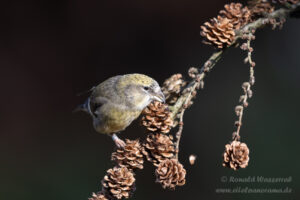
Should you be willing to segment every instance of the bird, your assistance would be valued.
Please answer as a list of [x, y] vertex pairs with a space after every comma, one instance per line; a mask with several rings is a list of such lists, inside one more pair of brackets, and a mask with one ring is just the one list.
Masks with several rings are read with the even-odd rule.
[[143, 74], [134, 73], [134, 74], [117, 75], [110, 78], [90, 89], [89, 92], [91, 93], [84, 103], [80, 105], [75, 109], [76, 111], [81, 110], [86, 112], [92, 117], [94, 129], [99, 133], [106, 134], [112, 137], [113, 140], [117, 147], [122, 148], [127, 144], [116, 135], [126, 129], [133, 121], [139, 117], [144, 108], [148, 106], [153, 101], [165, 102], [165, 97], [158, 83], [152, 78]]

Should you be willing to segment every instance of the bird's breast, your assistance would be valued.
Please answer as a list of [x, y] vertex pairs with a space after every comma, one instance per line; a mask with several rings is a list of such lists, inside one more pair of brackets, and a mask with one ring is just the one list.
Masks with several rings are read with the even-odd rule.
[[101, 111], [99, 116], [100, 120], [99, 119], [93, 122], [96, 130], [101, 133], [107, 134], [111, 134], [119, 132], [123, 130], [129, 126], [133, 120], [134, 120], [140, 115], [141, 111], [135, 110], [124, 109], [117, 107], [110, 107], [107, 111], [105, 108]]

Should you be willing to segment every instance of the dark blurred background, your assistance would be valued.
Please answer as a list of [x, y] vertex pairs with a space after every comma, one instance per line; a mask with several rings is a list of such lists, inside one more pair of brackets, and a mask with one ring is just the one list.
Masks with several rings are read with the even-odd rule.
[[[197, 0], [173, 1], [169, 0], [161, 1], [146, 0], [142, 1], [103, 1], [99, 0], [81, 1], [37, 1], [9, 1], [1, 3], [0, 62], [1, 115], [0, 140], [0, 199], [13, 200], [45, 200], [62, 199], [83, 200], [100, 189], [100, 182], [107, 169], [113, 166], [110, 155], [114, 147], [111, 138], [97, 133], [93, 130], [91, 119], [84, 113], [71, 113], [78, 103], [82, 103], [85, 96], [78, 97], [77, 94], [88, 89], [111, 76], [128, 73], [144, 73], [154, 78], [160, 83], [174, 73], [183, 73], [187, 79], [186, 72], [190, 66], [200, 66], [214, 50], [209, 46], [202, 45], [198, 27], [212, 17], [229, 1], [201, 1]], [[245, 53], [238, 49], [230, 49], [205, 80], [205, 89], [199, 93], [192, 108], [186, 112], [183, 137], [181, 143], [180, 159], [187, 170], [187, 184], [172, 191], [163, 190], [159, 184], [155, 184], [154, 168], [148, 163], [143, 171], [137, 171], [137, 191], [132, 199], [152, 200], [179, 199], [299, 199], [300, 174], [299, 149], [300, 54], [299, 50], [300, 20], [290, 18], [281, 30], [272, 31], [269, 27], [258, 31], [254, 47], [256, 83], [254, 87], [254, 95], [245, 113], [241, 135], [251, 150], [249, 166], [236, 172], [222, 167], [222, 156], [224, 145], [230, 141], [235, 119], [234, 108], [242, 91], [240, 85], [248, 79], [248, 66], [243, 64]], [[216, 189], [237, 186], [255, 188], [292, 188], [292, 194], [216, 194]], [[251, 176], [276, 177], [292, 177], [291, 183], [223, 183], [220, 179], [224, 176], [241, 178]], [[136, 122], [120, 136], [128, 138], [144, 137], [144, 129]], [[189, 166], [188, 158], [189, 154], [196, 154], [198, 157], [195, 166]]]

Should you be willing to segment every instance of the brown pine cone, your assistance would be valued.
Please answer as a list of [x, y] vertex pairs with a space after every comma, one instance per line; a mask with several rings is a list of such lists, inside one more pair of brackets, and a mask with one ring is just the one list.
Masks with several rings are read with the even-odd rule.
[[171, 130], [173, 123], [173, 121], [171, 117], [171, 113], [168, 108], [167, 105], [157, 101], [155, 101], [151, 103], [143, 110], [142, 114], [144, 115], [142, 118], [142, 125], [146, 127], [149, 131], [153, 132], [162, 133], [167, 133]]
[[225, 10], [221, 10], [220, 13], [221, 16], [229, 19], [233, 25], [233, 29], [240, 29], [240, 27], [246, 24], [250, 21], [250, 14], [251, 16], [250, 10], [246, 7], [242, 7], [244, 6], [240, 3], [229, 3], [231, 4], [227, 4], [224, 6]]
[[184, 185], [186, 181], [185, 178], [186, 174], [186, 170], [184, 169], [183, 165], [179, 163], [176, 159], [166, 159], [165, 161], [161, 162], [158, 166], [156, 170], [156, 177], [157, 177], [156, 181], [160, 183], [161, 183], [163, 188], [175, 189], [176, 186], [182, 186]]
[[110, 199], [117, 198], [115, 199], [129, 198], [134, 191], [135, 189], [135, 180], [133, 172], [129, 170], [125, 167], [115, 167], [108, 170], [107, 173], [102, 181], [103, 188], [105, 192], [106, 195], [112, 197], [108, 199]]
[[246, 144], [238, 141], [232, 141], [232, 143], [225, 146], [225, 151], [223, 155], [224, 160], [223, 162], [223, 166], [225, 167], [229, 167], [235, 170], [239, 169], [240, 168], [245, 168], [248, 166], [249, 158], [249, 150]]
[[251, 21], [253, 21], [258, 18], [261, 17], [262, 17], [266, 14], [271, 13], [274, 11], [274, 7], [271, 4], [271, 3], [265, 0], [249, 0], [248, 3], [248, 8], [250, 9], [251, 15]]
[[108, 198], [106, 198], [104, 193], [102, 192], [101, 192], [97, 193], [98, 194], [93, 193], [91, 198], [87, 199], [90, 200], [108, 200]]
[[235, 38], [234, 26], [231, 21], [231, 20], [225, 17], [218, 16], [217, 18], [214, 18], [209, 21], [211, 22], [205, 22], [203, 27], [202, 25], [201, 27], [202, 31], [200, 33], [201, 36], [205, 37], [205, 39], [202, 43], [213, 45], [220, 49], [223, 48], [227, 47], [231, 45]]
[[116, 161], [119, 166], [122, 167], [126, 167], [129, 169], [134, 169], [138, 168], [139, 169], [143, 169], [143, 165], [144, 161], [142, 151], [142, 147], [139, 141], [137, 140], [130, 140], [126, 139], [126, 146], [123, 148], [118, 148], [115, 153], [114, 151], [112, 154], [112, 160]]
[[163, 84], [162, 88], [161, 88], [163, 93], [164, 93], [166, 100], [166, 101], [168, 104], [172, 104], [176, 103], [177, 100], [180, 95], [181, 90], [186, 84], [186, 80], [185, 82], [182, 78], [182, 74], [174, 74], [166, 80], [165, 81]]
[[155, 133], [148, 135], [144, 144], [143, 143], [144, 148], [143, 153], [146, 156], [147, 160], [153, 163], [153, 165], [157, 166], [163, 161], [167, 159], [172, 158], [174, 157], [175, 149], [172, 136], [168, 136], [163, 134]]

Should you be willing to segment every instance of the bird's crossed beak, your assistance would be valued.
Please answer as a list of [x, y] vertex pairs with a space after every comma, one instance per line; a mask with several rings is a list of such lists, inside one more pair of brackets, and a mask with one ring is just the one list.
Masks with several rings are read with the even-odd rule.
[[164, 94], [160, 91], [158, 92], [153, 95], [153, 99], [163, 103], [165, 103], [165, 98]]

